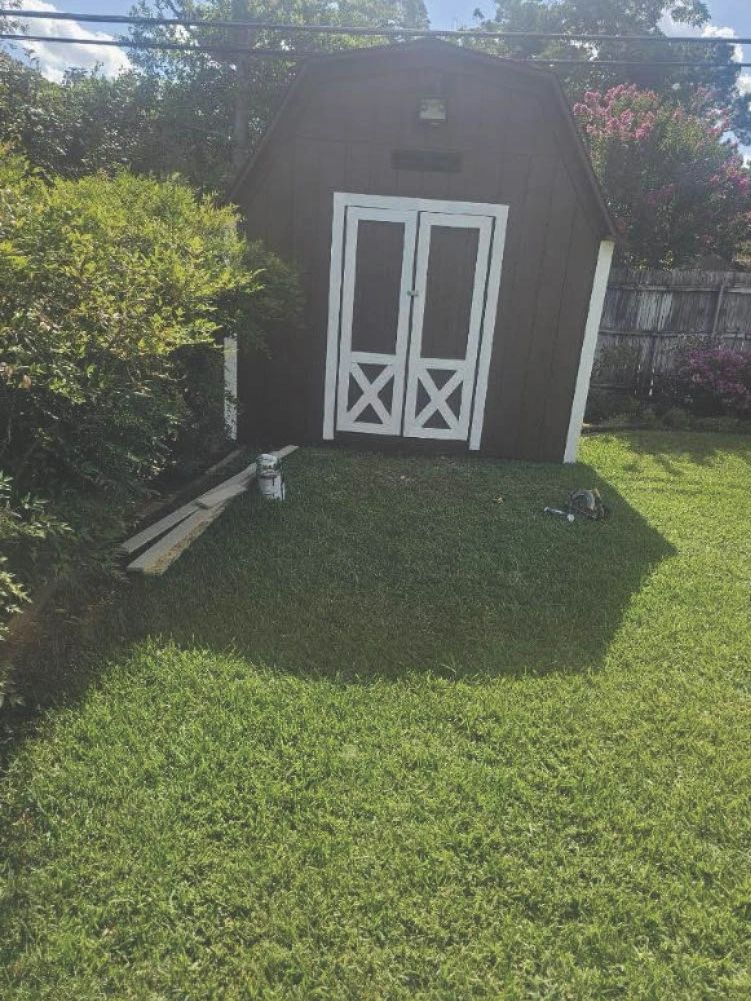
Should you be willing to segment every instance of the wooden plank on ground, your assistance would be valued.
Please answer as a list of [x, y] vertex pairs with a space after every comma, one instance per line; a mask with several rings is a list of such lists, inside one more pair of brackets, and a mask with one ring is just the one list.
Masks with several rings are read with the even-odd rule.
[[206, 509], [199, 509], [185, 519], [164, 536], [153, 546], [128, 565], [127, 570], [131, 572], [138, 572], [149, 575], [162, 575], [196, 539], [220, 516], [224, 509], [224, 505], [218, 504]]
[[247, 486], [243, 484], [239, 483], [234, 485], [226, 486], [213, 492], [205, 497], [199, 498], [196, 502], [198, 507], [206, 509], [211, 508], [219, 504], [224, 504], [235, 497], [247, 491]]
[[[150, 542], [158, 538], [170, 529], [179, 524], [193, 514], [202, 509], [211, 508], [216, 504], [229, 499], [237, 494], [226, 494], [229, 489], [239, 486], [238, 495], [246, 488], [255, 476], [257, 464], [253, 463], [239, 472], [197, 498], [187, 503], [123, 542], [119, 548], [122, 553], [129, 555], [136, 552]], [[299, 446], [286, 446], [271, 453], [281, 460], [296, 450]]]
[[149, 542], [164, 534], [167, 530], [183, 521], [198, 509], [196, 503], [191, 501], [153, 524], [120, 544], [119, 548], [122, 553], [130, 554], [142, 548]]

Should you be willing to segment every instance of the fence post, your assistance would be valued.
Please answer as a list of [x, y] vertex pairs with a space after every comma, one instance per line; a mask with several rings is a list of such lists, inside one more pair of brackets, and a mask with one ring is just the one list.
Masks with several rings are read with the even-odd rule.
[[717, 339], [719, 326], [719, 322], [721, 311], [725, 296], [726, 291], [728, 284], [727, 280], [723, 280], [718, 290], [716, 306], [714, 313], [712, 327], [710, 337], [713, 341]]

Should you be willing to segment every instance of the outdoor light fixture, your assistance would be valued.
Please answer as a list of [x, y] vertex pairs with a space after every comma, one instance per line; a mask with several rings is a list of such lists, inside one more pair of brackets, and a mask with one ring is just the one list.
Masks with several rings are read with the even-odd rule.
[[446, 99], [438, 97], [420, 99], [418, 117], [421, 122], [436, 125], [446, 122], [447, 118], [447, 114]]

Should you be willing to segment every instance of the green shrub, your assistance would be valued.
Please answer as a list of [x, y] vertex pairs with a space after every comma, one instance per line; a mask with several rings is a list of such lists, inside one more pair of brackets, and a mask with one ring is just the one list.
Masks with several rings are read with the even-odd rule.
[[681, 407], [675, 406], [671, 406], [661, 414], [661, 420], [664, 426], [677, 430], [684, 430], [690, 428], [692, 423], [691, 415], [687, 411]]
[[[259, 240], [247, 243], [243, 259], [246, 268], [254, 277], [254, 283], [224, 296], [220, 305], [224, 329], [237, 336], [241, 347], [252, 346], [267, 354], [273, 353], [276, 335], [285, 329], [302, 326], [303, 297], [296, 270], [267, 249]], [[205, 465], [206, 456], [215, 453], [225, 439], [223, 360], [218, 352], [209, 353], [201, 346], [181, 349], [180, 356], [186, 374], [184, 399], [187, 412], [178, 432], [172, 451], [173, 461], [188, 476]]]
[[[28, 601], [28, 585], [41, 574], [37, 564], [42, 554], [49, 559], [51, 552], [58, 548], [58, 544], [70, 534], [71, 529], [66, 523], [48, 512], [46, 504], [38, 498], [28, 495], [18, 496], [14, 493], [12, 479], [0, 471], [0, 641], [6, 636], [8, 620]], [[0, 675], [0, 692], [2, 689], [2, 675]]]
[[131, 496], [163, 468], [182, 423], [188, 420], [182, 351], [212, 346], [222, 321], [221, 298], [251, 294], [258, 283], [245, 263], [245, 245], [237, 234], [235, 212], [196, 196], [177, 180], [163, 182], [122, 174], [111, 180], [95, 175], [74, 181], [57, 179], [51, 186], [27, 174], [17, 159], [8, 158], [0, 168], [0, 392], [0, 419], [5, 430], [0, 458], [22, 489], [38, 489], [57, 496], [64, 487]]
[[[0, 467], [7, 477], [0, 481], [0, 627], [25, 599], [28, 584], [67, 576], [83, 583], [88, 572], [114, 569], [113, 546], [130, 509], [157, 476], [177, 463], [198, 463], [224, 442], [221, 337], [230, 333], [245, 342], [261, 343], [280, 323], [297, 322], [301, 297], [294, 272], [262, 247], [240, 238], [235, 210], [195, 194], [178, 179], [162, 181], [122, 173], [113, 178], [98, 175], [47, 182], [21, 159], [0, 148]], [[34, 570], [35, 556], [44, 549], [44, 566]], [[31, 497], [49, 497], [49, 510]]]
[[632, 393], [621, 390], [606, 389], [593, 385], [590, 389], [587, 401], [585, 419], [588, 423], [599, 424], [615, 417], [623, 419], [636, 417], [641, 412], [643, 405]]

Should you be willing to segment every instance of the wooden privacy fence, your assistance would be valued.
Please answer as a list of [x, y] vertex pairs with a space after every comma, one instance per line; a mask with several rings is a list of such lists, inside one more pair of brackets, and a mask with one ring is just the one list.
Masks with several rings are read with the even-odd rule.
[[671, 372], [682, 349], [692, 344], [724, 346], [751, 352], [751, 273], [729, 272], [613, 269], [606, 297], [595, 359], [592, 382], [596, 387], [625, 390], [648, 396], [658, 377]]

